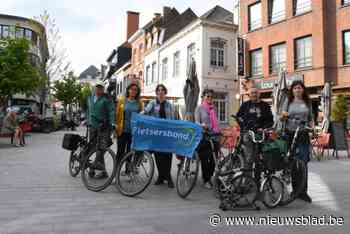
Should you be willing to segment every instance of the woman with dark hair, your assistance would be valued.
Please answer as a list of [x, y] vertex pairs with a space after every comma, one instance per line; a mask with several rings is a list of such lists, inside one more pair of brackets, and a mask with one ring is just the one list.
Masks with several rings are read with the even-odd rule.
[[[304, 85], [302, 81], [297, 80], [293, 82], [289, 91], [288, 98], [283, 105], [282, 110], [282, 119], [286, 120], [286, 125], [287, 135], [290, 143], [292, 139], [296, 130], [301, 122], [307, 123], [310, 127], [314, 126], [313, 120], [312, 109], [309, 96]], [[306, 170], [307, 168], [307, 164], [310, 160], [310, 141], [309, 136], [307, 132], [302, 132], [297, 142], [297, 157], [302, 160], [306, 162]], [[308, 178], [306, 178], [305, 186], [301, 193], [300, 192], [299, 198], [307, 202], [312, 202], [312, 200], [307, 193], [307, 182]], [[293, 179], [293, 187], [295, 188], [300, 180], [296, 174]]]
[[126, 92], [125, 97], [118, 98], [116, 109], [116, 132], [118, 140], [118, 144], [117, 157], [119, 161], [122, 156], [126, 153], [130, 151], [131, 141], [132, 140], [131, 133], [131, 119], [132, 113], [140, 113], [143, 109], [143, 104], [140, 98], [141, 89], [137, 84], [133, 83], [126, 88]]
[[[175, 119], [175, 111], [174, 107], [166, 98], [167, 92], [167, 88], [162, 84], [158, 84], [156, 88], [156, 99], [151, 101], [145, 108], [144, 114], [159, 118], [168, 119]], [[167, 181], [169, 188], [174, 188], [174, 185], [171, 176], [172, 153], [167, 153], [155, 152], [155, 158], [158, 171], [158, 178], [154, 185], [160, 185]]]
[[[202, 94], [202, 104], [197, 107], [195, 114], [195, 121], [199, 124], [203, 126], [204, 130], [213, 132], [217, 133], [220, 131], [218, 122], [216, 114], [216, 110], [213, 101], [213, 97], [214, 91], [210, 89], [205, 89]], [[201, 164], [203, 181], [206, 188], [210, 189], [214, 186], [211, 181], [211, 178], [214, 172], [215, 166], [215, 162], [211, 150], [209, 141], [202, 140], [198, 147], [198, 153], [200, 158]], [[215, 142], [215, 150], [218, 150], [219, 144]]]

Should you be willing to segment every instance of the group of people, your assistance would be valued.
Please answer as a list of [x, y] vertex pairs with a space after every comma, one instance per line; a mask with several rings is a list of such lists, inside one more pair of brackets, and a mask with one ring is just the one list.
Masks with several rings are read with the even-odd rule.
[[[162, 84], [157, 85], [155, 90], [156, 98], [148, 103], [145, 107], [140, 98], [141, 89], [137, 84], [133, 83], [126, 88], [125, 96], [119, 98], [115, 107], [113, 100], [105, 94], [103, 84], [97, 84], [94, 95], [89, 98], [88, 103], [88, 111], [87, 115], [90, 128], [90, 136], [91, 138], [97, 134], [97, 130], [102, 124], [105, 126], [104, 137], [110, 137], [111, 131], [115, 130], [118, 144], [117, 159], [120, 160], [123, 155], [130, 150], [132, 138], [131, 129], [131, 119], [132, 113], [139, 113], [165, 119], [176, 119], [174, 104], [167, 100], [167, 88]], [[311, 127], [313, 125], [312, 110], [309, 98], [304, 85], [301, 81], [294, 81], [290, 89], [288, 99], [284, 104], [281, 119], [286, 121], [286, 126], [288, 135], [291, 139], [297, 127], [292, 119], [296, 118], [307, 121]], [[243, 120], [243, 128], [252, 128], [261, 129], [273, 127], [274, 123], [273, 116], [269, 104], [261, 100], [258, 89], [252, 87], [249, 91], [249, 100], [243, 103], [238, 111], [237, 116]], [[213, 99], [214, 91], [206, 88], [202, 93], [202, 101], [195, 111], [195, 121], [202, 126], [204, 130], [210, 131], [218, 133], [220, 129]], [[197, 149], [201, 162], [203, 185], [210, 190], [213, 186], [211, 179], [214, 173], [215, 163], [213, 155], [210, 151], [210, 144], [203, 139], [200, 143]], [[158, 177], [154, 185], [160, 185], [166, 182], [169, 188], [174, 188], [174, 184], [171, 177], [172, 157], [171, 153], [154, 152], [158, 173]], [[298, 141], [297, 146], [298, 157], [307, 163], [310, 159], [309, 144], [309, 137], [305, 135], [302, 140]], [[307, 182], [299, 198], [310, 203], [311, 199], [307, 192]], [[248, 163], [252, 159], [253, 155], [252, 156], [248, 146], [246, 155]], [[102, 172], [95, 178], [104, 178], [108, 176], [106, 172]], [[215, 150], [219, 149], [220, 145], [216, 142]], [[100, 157], [101, 162], [102, 164], [104, 158]]]
[[[297, 80], [292, 83], [288, 93], [288, 97], [282, 105], [281, 117], [279, 115], [280, 120], [285, 122], [286, 136], [289, 145], [290, 145], [299, 124], [303, 122], [307, 124], [309, 127], [313, 128], [314, 124], [313, 119], [312, 106], [306, 89], [302, 81]], [[249, 96], [250, 100], [243, 103], [240, 108], [237, 114], [237, 117], [243, 120], [243, 128], [248, 129], [264, 129], [273, 127], [274, 123], [273, 116], [269, 104], [259, 99], [259, 91], [254, 87], [249, 90]], [[306, 170], [308, 169], [307, 164], [310, 160], [310, 139], [307, 132], [301, 132], [296, 143], [296, 157], [306, 162]], [[248, 134], [243, 137], [245, 155], [248, 166], [252, 164], [254, 155], [253, 148], [248, 145], [253, 143], [248, 138]], [[307, 194], [308, 186], [307, 179], [304, 187], [298, 198], [307, 202], [312, 202], [311, 197]], [[297, 173], [293, 179], [293, 187], [296, 188], [300, 180], [302, 179], [297, 176], [302, 173]], [[307, 170], [305, 175], [308, 175]]]

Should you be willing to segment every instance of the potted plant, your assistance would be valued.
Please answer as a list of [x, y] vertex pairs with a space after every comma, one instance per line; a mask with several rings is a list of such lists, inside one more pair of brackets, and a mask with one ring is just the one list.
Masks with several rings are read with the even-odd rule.
[[349, 114], [349, 109], [347, 104], [346, 97], [342, 95], [338, 95], [332, 104], [331, 119], [332, 120], [331, 125], [331, 146], [336, 150], [348, 150], [346, 127], [346, 121]]

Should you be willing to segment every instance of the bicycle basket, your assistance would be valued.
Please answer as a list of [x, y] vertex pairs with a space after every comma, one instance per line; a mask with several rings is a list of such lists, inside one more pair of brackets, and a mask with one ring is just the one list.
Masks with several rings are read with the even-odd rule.
[[279, 139], [269, 141], [265, 143], [264, 144], [262, 148], [263, 156], [263, 161], [268, 170], [282, 170], [284, 166], [284, 159], [287, 154], [288, 149], [287, 142], [283, 140]]
[[62, 147], [62, 148], [67, 150], [72, 151], [76, 150], [78, 148], [79, 144], [82, 140], [82, 137], [80, 135], [74, 134], [65, 134], [63, 138]]

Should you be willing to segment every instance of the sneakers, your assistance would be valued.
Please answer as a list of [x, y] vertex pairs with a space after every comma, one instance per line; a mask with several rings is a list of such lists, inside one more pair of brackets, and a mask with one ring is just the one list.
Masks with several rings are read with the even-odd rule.
[[161, 185], [165, 182], [163, 180], [158, 178], [154, 185]]
[[103, 171], [97, 175], [95, 175], [94, 179], [104, 179], [108, 178], [108, 173], [105, 171]]
[[208, 189], [212, 189], [213, 187], [213, 183], [212, 185], [211, 181], [208, 181], [203, 184], [204, 188]]
[[310, 196], [306, 193], [302, 194], [300, 194], [298, 198], [306, 202], [311, 203], [312, 203], [312, 200]]
[[169, 180], [168, 183], [168, 188], [174, 188], [174, 184], [172, 180]]

